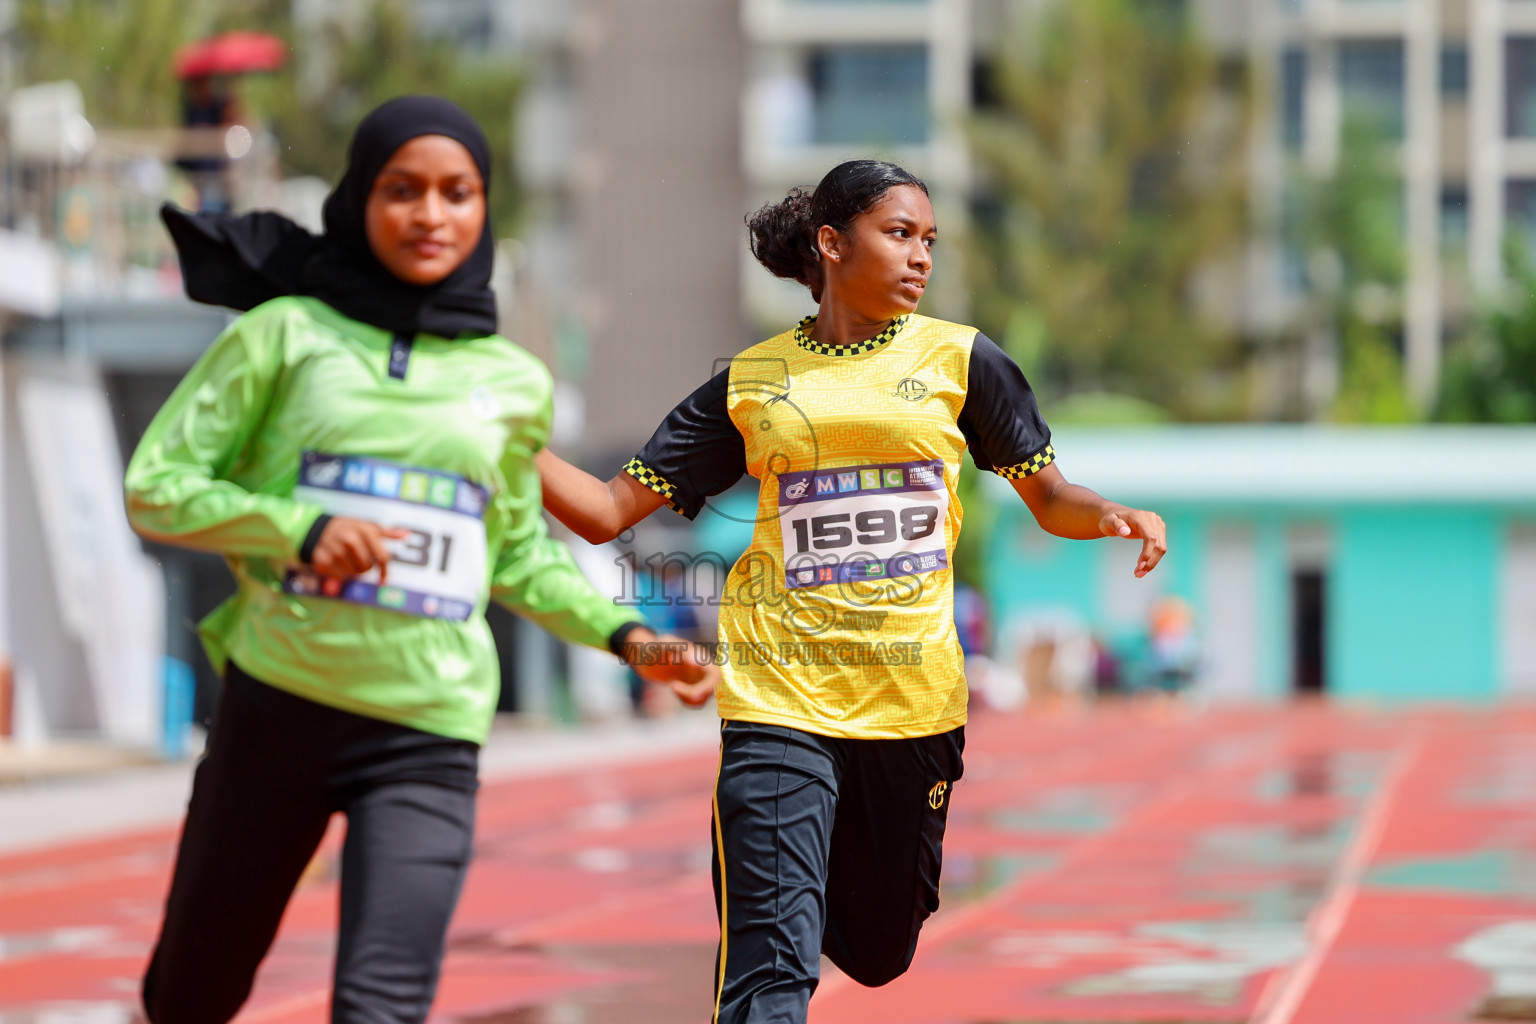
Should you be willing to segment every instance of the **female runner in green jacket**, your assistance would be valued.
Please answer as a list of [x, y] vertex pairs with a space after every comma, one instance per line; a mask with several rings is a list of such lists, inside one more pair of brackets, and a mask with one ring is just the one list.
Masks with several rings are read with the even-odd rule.
[[[352, 141], [347, 172], [325, 205], [325, 235], [317, 239], [277, 215], [205, 216], [165, 211], [194, 298], [249, 310], [218, 338], [159, 412], [129, 464], [126, 489], [130, 520], [144, 537], [226, 555], [239, 591], [201, 625], [206, 647], [227, 682], [192, 793], [161, 934], [143, 988], [152, 1024], [223, 1024], [242, 1005], [296, 883], [337, 810], [347, 815], [332, 1021], [424, 1021], [433, 998], [447, 927], [470, 855], [478, 756], [497, 702], [497, 663], [483, 611], [492, 598], [570, 642], [613, 648], [657, 638], [587, 583], [565, 547], [546, 536], [534, 455], [548, 442], [552, 381], [540, 362], [496, 333], [486, 193], [491, 159], [483, 135], [466, 113], [441, 98], [407, 97], [383, 105], [364, 120]], [[712, 676], [696, 661], [639, 668], [696, 703], [712, 688]]]

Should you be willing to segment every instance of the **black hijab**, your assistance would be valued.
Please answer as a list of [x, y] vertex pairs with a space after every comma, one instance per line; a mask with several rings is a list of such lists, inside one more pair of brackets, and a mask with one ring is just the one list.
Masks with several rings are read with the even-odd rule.
[[161, 215], [177, 248], [187, 294], [196, 301], [246, 310], [272, 298], [296, 294], [316, 297], [348, 317], [400, 334], [429, 333], [447, 337], [493, 334], [497, 328], [495, 296], [489, 287], [495, 246], [488, 215], [477, 246], [467, 260], [438, 284], [416, 287], [397, 278], [378, 261], [367, 241], [364, 210], [375, 179], [391, 156], [410, 139], [425, 135], [442, 135], [459, 142], [470, 152], [488, 189], [492, 167], [488, 143], [475, 121], [453, 102], [434, 96], [407, 96], [388, 101], [369, 114], [357, 128], [350, 145], [346, 172], [323, 206], [324, 235], [317, 237], [279, 213], [264, 211], [240, 215], [191, 213], [167, 203]]

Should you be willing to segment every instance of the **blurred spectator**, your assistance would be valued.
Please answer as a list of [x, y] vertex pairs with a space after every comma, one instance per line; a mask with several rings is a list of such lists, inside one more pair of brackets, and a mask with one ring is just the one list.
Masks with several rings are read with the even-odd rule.
[[1175, 695], [1188, 688], [1197, 674], [1199, 659], [1199, 648], [1193, 608], [1181, 598], [1172, 595], [1159, 598], [1154, 604], [1150, 613], [1148, 650], [1149, 662], [1148, 684], [1154, 691]]
[[990, 635], [989, 610], [985, 597], [975, 588], [965, 583], [957, 583], [954, 588], [956, 630], [962, 650], [968, 659], [974, 655], [986, 656], [990, 650]]
[[[612, 657], [588, 647], [571, 645], [567, 648], [569, 669], [570, 697], [577, 717], [584, 722], [601, 722], [625, 717], [629, 703], [629, 677], [632, 671]], [[626, 594], [625, 568], [620, 548], [615, 544], [592, 545], [578, 542], [570, 545], [573, 556], [582, 573], [599, 591], [621, 600]], [[648, 620], [655, 609], [646, 607], [640, 609]]]
[[[661, 633], [671, 633], [690, 641], [713, 640], [712, 636], [706, 637], [699, 604], [684, 603], [691, 596], [684, 563], [680, 560], [668, 559], [661, 563], [659, 570], [651, 572], [647, 597], [643, 610], [646, 618]], [[649, 718], [665, 717], [677, 711], [682, 705], [670, 691], [662, 692], [663, 688], [648, 685], [631, 668], [627, 673], [631, 708], [637, 716]]]
[[[211, 134], [205, 130], [222, 128], [236, 123], [235, 106], [228, 76], [209, 76], [188, 77], [182, 84], [182, 126], [190, 130], [204, 130], [198, 134], [204, 136]], [[175, 165], [186, 173], [197, 192], [199, 210], [207, 212], [227, 212], [231, 207], [231, 191], [227, 177], [229, 161], [222, 149], [211, 148], [205, 137], [199, 137], [193, 144], [193, 153], [179, 158]]]
[[1125, 685], [1122, 661], [1110, 645], [1097, 635], [1090, 635], [1093, 664], [1093, 685], [1095, 696], [1100, 697], [1117, 695], [1123, 692]]
[[997, 663], [987, 677], [984, 692], [988, 705], [998, 710], [1016, 710], [1027, 704], [1038, 710], [1049, 711], [1091, 696], [1095, 670], [1095, 649], [1091, 634], [1076, 615], [1067, 612], [1036, 610], [1014, 618], [1003, 626], [997, 649]]
[[986, 698], [992, 686], [991, 677], [996, 668], [990, 655], [991, 643], [990, 609], [985, 598], [979, 590], [967, 584], [957, 583], [954, 588], [956, 632], [964, 657], [965, 673], [970, 689]]

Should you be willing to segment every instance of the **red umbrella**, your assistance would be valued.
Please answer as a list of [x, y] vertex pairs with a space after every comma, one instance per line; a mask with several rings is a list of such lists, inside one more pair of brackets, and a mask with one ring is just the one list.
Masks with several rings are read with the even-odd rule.
[[283, 65], [287, 56], [287, 47], [281, 39], [264, 33], [237, 31], [189, 44], [178, 51], [175, 60], [177, 78], [182, 79], [275, 70]]

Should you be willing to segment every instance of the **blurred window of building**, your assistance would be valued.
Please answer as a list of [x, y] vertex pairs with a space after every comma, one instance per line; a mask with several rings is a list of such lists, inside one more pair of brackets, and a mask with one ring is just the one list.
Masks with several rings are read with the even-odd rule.
[[521, 183], [528, 187], [548, 189], [558, 188], [571, 174], [575, 158], [578, 132], [575, 90], [568, 77], [555, 70], [549, 70], [525, 89], [515, 124], [517, 143], [515, 156]]
[[1458, 252], [1466, 250], [1469, 222], [1469, 193], [1466, 184], [1448, 184], [1442, 187], [1440, 194], [1440, 235], [1442, 249], [1447, 252]]
[[1293, 295], [1303, 293], [1308, 285], [1305, 251], [1306, 245], [1302, 198], [1295, 187], [1286, 187], [1280, 193], [1279, 214], [1280, 275], [1282, 286], [1287, 293]]
[[1339, 70], [1340, 88], [1346, 116], [1369, 121], [1390, 138], [1403, 138], [1405, 123], [1404, 48], [1402, 40], [1379, 40], [1346, 40], [1339, 45]]
[[1445, 44], [1441, 49], [1440, 60], [1440, 86], [1442, 94], [1447, 97], [1466, 97], [1469, 87], [1469, 58], [1467, 44], [1458, 42]]
[[929, 60], [926, 45], [857, 45], [820, 47], [809, 53], [808, 78], [814, 102], [813, 141], [824, 144], [926, 144], [929, 134], [929, 109], [928, 98]]
[[1536, 254], [1536, 179], [1516, 179], [1508, 181], [1506, 191], [1506, 215], [1510, 233], [1524, 242], [1531, 253]]
[[1000, 245], [1006, 243], [1009, 214], [1009, 208], [995, 189], [983, 186], [978, 188], [968, 197], [967, 204], [970, 210], [970, 222], [974, 231], [988, 244]]
[[761, 125], [767, 139], [776, 147], [791, 149], [805, 146], [813, 142], [813, 127], [816, 117], [817, 98], [804, 74], [786, 70], [765, 76], [754, 83], [753, 90]]
[[492, 48], [497, 41], [496, 0], [415, 0], [414, 13], [418, 27], [426, 35], [451, 41], [460, 49], [471, 52], [483, 52]]
[[525, 52], [544, 47], [559, 47], [569, 40], [574, 23], [580, 15], [583, 5], [549, 0], [499, 0], [500, 5], [497, 9], [498, 26], [505, 35], [507, 45], [512, 50]]
[[1283, 50], [1281, 61], [1281, 120], [1282, 140], [1287, 150], [1294, 153], [1301, 150], [1305, 137], [1305, 99], [1308, 64], [1306, 51], [1297, 45]]
[[1506, 77], [1505, 88], [1506, 132], [1509, 137], [1524, 138], [1536, 137], [1536, 37], [1512, 37], [1506, 41]]
[[1001, 97], [997, 82], [998, 71], [996, 58], [985, 54], [977, 54], [972, 63], [971, 70], [971, 100], [973, 109], [978, 111], [991, 110], [1001, 105]]

